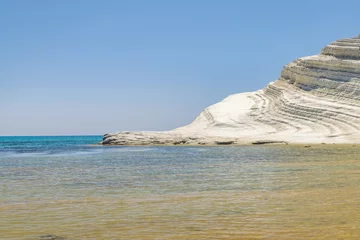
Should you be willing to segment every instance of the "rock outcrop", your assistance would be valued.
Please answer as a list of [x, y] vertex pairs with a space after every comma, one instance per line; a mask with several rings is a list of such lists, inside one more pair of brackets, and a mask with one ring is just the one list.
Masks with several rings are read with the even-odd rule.
[[104, 135], [103, 144], [122, 145], [186, 144], [197, 145], [211, 144], [220, 145], [241, 144], [260, 142], [319, 143], [360, 143], [360, 35], [352, 38], [340, 39], [326, 46], [319, 55], [300, 58], [288, 64], [284, 67], [278, 80], [269, 84], [263, 89], [255, 92], [235, 94], [228, 97], [222, 101], [207, 108], [189, 125], [165, 132], [123, 132]]

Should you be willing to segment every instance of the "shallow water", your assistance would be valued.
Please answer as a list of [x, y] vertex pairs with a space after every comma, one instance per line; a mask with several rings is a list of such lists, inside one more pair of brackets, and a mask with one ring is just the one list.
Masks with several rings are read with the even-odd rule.
[[0, 239], [41, 239], [42, 235], [52, 234], [69, 239], [360, 239], [360, 147], [328, 145], [309, 148], [289, 146], [188, 147], [94, 147], [87, 144], [100, 142], [101, 136], [90, 137], [46, 138], [11, 139], [0, 136]]

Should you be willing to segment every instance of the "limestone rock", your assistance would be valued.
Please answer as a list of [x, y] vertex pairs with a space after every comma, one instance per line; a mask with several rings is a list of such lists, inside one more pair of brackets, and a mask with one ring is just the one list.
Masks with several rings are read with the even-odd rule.
[[222, 101], [207, 108], [189, 125], [165, 132], [124, 132], [104, 135], [103, 144], [127, 145], [176, 144], [212, 144], [217, 145], [250, 143], [262, 140], [293, 143], [360, 143], [360, 35], [353, 38], [340, 39], [324, 47], [319, 55], [300, 58], [288, 64], [284, 67], [278, 80], [269, 84], [263, 89], [255, 92], [235, 94], [228, 97]]

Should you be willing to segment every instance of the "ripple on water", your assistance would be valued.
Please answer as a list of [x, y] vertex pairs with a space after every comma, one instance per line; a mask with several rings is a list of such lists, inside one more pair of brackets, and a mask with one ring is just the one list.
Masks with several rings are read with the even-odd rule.
[[24, 158], [1, 156], [0, 167], [0, 214], [2, 218], [0, 229], [3, 239], [41, 239], [41, 237], [61, 237], [65, 239], [246, 239], [359, 239], [360, 214], [357, 210], [360, 206], [360, 148], [333, 148], [325, 147], [311, 150], [288, 146], [253, 146], [249, 147], [201, 147], [197, 148], [185, 147], [140, 147], [96, 148], [92, 154], [36, 155], [29, 155]]

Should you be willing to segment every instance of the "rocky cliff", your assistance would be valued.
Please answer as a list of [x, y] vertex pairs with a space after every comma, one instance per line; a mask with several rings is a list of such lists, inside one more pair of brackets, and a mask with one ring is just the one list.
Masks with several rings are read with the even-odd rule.
[[104, 134], [103, 144], [126, 145], [179, 144], [238, 144], [276, 142], [303, 143], [360, 143], [360, 35], [353, 38], [340, 39], [324, 47], [319, 55], [300, 58], [288, 64], [284, 67], [278, 80], [267, 85], [264, 89], [255, 92], [235, 94], [228, 97], [222, 101], [207, 108], [189, 125], [165, 132], [123, 132], [112, 134]]

